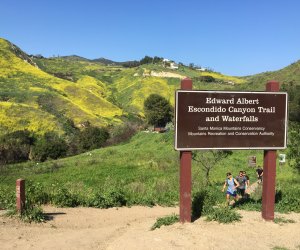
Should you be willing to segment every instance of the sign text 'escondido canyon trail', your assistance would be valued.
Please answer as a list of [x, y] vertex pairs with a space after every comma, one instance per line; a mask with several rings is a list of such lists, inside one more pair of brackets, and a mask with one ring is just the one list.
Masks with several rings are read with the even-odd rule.
[[184, 151], [186, 150], [209, 149], [279, 149], [286, 148], [287, 118], [287, 93], [279, 92], [237, 92], [215, 91], [200, 91], [178, 90], [176, 93], [176, 126], [175, 149]]

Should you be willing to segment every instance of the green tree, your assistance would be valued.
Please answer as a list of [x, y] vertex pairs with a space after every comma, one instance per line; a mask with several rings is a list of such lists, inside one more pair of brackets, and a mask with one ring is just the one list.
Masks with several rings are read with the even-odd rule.
[[189, 68], [194, 69], [194, 65], [195, 67], [194, 63], [189, 63]]
[[228, 150], [208, 150], [206, 151], [196, 151], [192, 153], [192, 159], [197, 162], [201, 164], [200, 165], [205, 174], [205, 185], [209, 185], [210, 183], [210, 173], [211, 171], [216, 165], [219, 162], [223, 159], [232, 154], [232, 151]]
[[153, 59], [153, 63], [155, 64], [160, 63], [164, 60], [162, 59], [164, 58], [160, 57], [155, 56]]
[[61, 157], [66, 156], [67, 150], [68, 150], [68, 146], [64, 139], [60, 137], [54, 132], [46, 132], [42, 137], [38, 138], [33, 147], [31, 154], [31, 159], [39, 161], [44, 161], [49, 158], [50, 159], [56, 159]]
[[146, 56], [140, 60], [140, 64], [149, 64], [153, 62], [153, 58], [148, 56]]
[[147, 120], [148, 124], [161, 127], [165, 126], [166, 124], [172, 120], [173, 113], [173, 109], [169, 101], [165, 98], [157, 94], [152, 94], [145, 100], [144, 104], [144, 108], [145, 116]]
[[78, 143], [79, 145], [79, 149], [84, 152], [85, 151], [94, 149], [102, 147], [109, 137], [109, 133], [107, 129], [105, 128], [101, 128], [90, 126], [81, 131], [79, 135], [79, 139]]
[[211, 83], [209, 82], [215, 82], [215, 78], [211, 76], [207, 75], [203, 75], [205, 76], [201, 76], [199, 77], [200, 81]]

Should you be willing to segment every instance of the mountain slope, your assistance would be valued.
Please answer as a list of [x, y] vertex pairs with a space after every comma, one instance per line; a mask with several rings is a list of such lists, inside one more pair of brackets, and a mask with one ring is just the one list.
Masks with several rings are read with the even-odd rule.
[[[103, 58], [91, 60], [76, 55], [70, 56], [46, 58], [39, 56], [29, 56], [16, 46], [4, 39], [0, 39], [0, 105], [1, 109], [0, 134], [6, 132], [22, 129], [29, 129], [41, 133], [51, 130], [56, 130], [63, 134], [65, 124], [71, 120], [79, 127], [87, 121], [96, 126], [105, 126], [120, 123], [128, 113], [143, 117], [143, 103], [148, 96], [153, 93], [159, 94], [167, 98], [174, 106], [174, 92], [180, 85], [180, 80], [186, 77], [193, 79], [195, 89], [231, 89], [236, 85], [244, 84], [245, 80], [212, 72], [204, 72], [182, 65], [177, 69], [172, 69], [162, 62], [156, 63], [141, 64], [137, 67], [127, 68], [118, 63]], [[10, 118], [16, 116], [15, 120]]]
[[[78, 127], [83, 122], [88, 121], [94, 125], [101, 126], [120, 121], [117, 117], [122, 115], [122, 110], [107, 100], [105, 96], [105, 89], [103, 85], [100, 81], [96, 81], [86, 84], [84, 79], [75, 83], [55, 77], [39, 69], [33, 61], [26, 60], [25, 53], [9, 42], [0, 38], [0, 106], [1, 110], [0, 133], [12, 131], [19, 129], [29, 129], [41, 133], [50, 130], [56, 130], [63, 133], [63, 124], [65, 119], [72, 119]], [[12, 119], [12, 117], [17, 117], [17, 119]]]
[[246, 79], [248, 83], [249, 82], [248, 86], [250, 87], [252, 86], [263, 90], [267, 81], [274, 80], [279, 82], [283, 84], [291, 84], [300, 85], [300, 60], [296, 62], [295, 62], [284, 68], [277, 71], [273, 71], [267, 72], [262, 73], [251, 76], [245, 77], [245, 81]]
[[[192, 78], [196, 88], [205, 89], [230, 89], [235, 84], [242, 84], [246, 81], [240, 78], [228, 76], [213, 72], [204, 72], [181, 65], [178, 69], [171, 69], [162, 63], [155, 63], [143, 64], [139, 66], [130, 68], [126, 68], [114, 62], [110, 65], [104, 65], [102, 60], [91, 60], [87, 61], [77, 56], [75, 61], [74, 57], [44, 58], [38, 58], [34, 60], [40, 68], [49, 73], [67, 79], [71, 77], [74, 82], [83, 77], [89, 76], [101, 81], [106, 87], [108, 98], [121, 107], [127, 112], [134, 113], [143, 116], [143, 104], [145, 99], [152, 93], [160, 94], [166, 98], [174, 105], [174, 91], [179, 88], [181, 79], [188, 77]], [[212, 79], [210, 83], [206, 82], [207, 78]]]
[[265, 86], [268, 81], [273, 80], [278, 81], [281, 85], [281, 91], [287, 91], [289, 98], [289, 120], [294, 121], [300, 122], [300, 60], [280, 70], [271, 72], [267, 72], [247, 77], [246, 78], [247, 82], [248, 82], [245, 86], [246, 89], [251, 90], [255, 89], [256, 90], [265, 90]]

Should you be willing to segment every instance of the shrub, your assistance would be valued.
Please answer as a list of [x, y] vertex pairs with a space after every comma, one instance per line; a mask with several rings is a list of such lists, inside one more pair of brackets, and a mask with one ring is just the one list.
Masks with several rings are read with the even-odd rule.
[[25, 161], [29, 159], [30, 149], [33, 144], [34, 140], [33, 136], [32, 135], [29, 131], [25, 130], [20, 130], [2, 136], [0, 139], [0, 164], [14, 163], [17, 162]]
[[44, 192], [43, 193], [43, 188], [41, 184], [34, 185], [30, 182], [26, 182], [26, 200], [24, 208], [21, 214], [16, 210], [16, 199], [15, 192], [10, 192], [7, 190], [0, 189], [0, 208], [4, 208], [10, 210], [7, 215], [10, 216], [17, 216], [22, 220], [29, 223], [34, 222], [45, 222], [45, 217], [41, 208], [39, 205], [42, 204], [47, 203], [48, 199], [47, 200], [48, 195]]
[[274, 219], [274, 223], [282, 225], [282, 224], [289, 223], [295, 223], [295, 221], [290, 219], [286, 219], [282, 217], [277, 217], [275, 218]]
[[56, 187], [51, 195], [51, 202], [55, 205], [59, 206], [60, 207], [75, 207], [79, 205], [80, 204], [79, 200], [78, 195], [71, 193], [67, 188], [59, 186], [60, 187]]
[[108, 139], [106, 143], [106, 145], [112, 145], [128, 141], [138, 130], [138, 125], [134, 123], [130, 122], [125, 122], [124, 125], [116, 127], [111, 131], [111, 138]]
[[211, 221], [216, 221], [220, 223], [230, 223], [236, 221], [240, 221], [241, 217], [242, 219], [241, 215], [231, 208], [227, 206], [225, 208], [225, 206], [223, 207], [219, 207], [213, 208], [207, 216], [206, 220]]
[[21, 215], [21, 219], [26, 222], [30, 222], [28, 223], [35, 222], [40, 223], [45, 221], [45, 216], [41, 207], [35, 205], [29, 204], [31, 203], [26, 203], [24, 210]]
[[66, 156], [67, 151], [68, 147], [67, 143], [54, 132], [46, 132], [42, 137], [37, 140], [33, 147], [31, 156], [33, 160], [40, 161], [42, 162], [49, 158], [52, 159], [56, 159], [60, 157]]
[[205, 82], [212, 83], [210, 82], [215, 82], [215, 78], [209, 75], [202, 75], [204, 76], [200, 76], [199, 79], [200, 81]]
[[160, 218], [158, 218], [154, 225], [151, 228], [151, 230], [156, 230], [154, 229], [159, 228], [164, 225], [165, 225], [165, 226], [174, 224], [175, 223], [179, 222], [179, 216], [174, 214], [172, 215], [167, 216]]
[[90, 126], [89, 126], [79, 133], [78, 142], [78, 147], [82, 152], [102, 147], [109, 137], [109, 133], [107, 129], [105, 128], [101, 128]]
[[290, 140], [289, 141], [289, 147], [288, 156], [291, 160], [290, 166], [291, 165], [296, 169], [297, 169], [300, 174], [300, 147], [299, 143], [300, 137], [300, 125], [298, 124], [291, 124], [290, 128], [291, 127], [289, 135]]
[[288, 185], [284, 187], [284, 192], [279, 189], [276, 192], [276, 202], [275, 207], [276, 205], [276, 210], [280, 212], [300, 212], [300, 201], [299, 199], [300, 195], [300, 191], [299, 186], [295, 185], [295, 186]]
[[196, 220], [203, 215], [207, 216], [207, 221], [213, 221], [211, 220], [217, 221], [221, 223], [229, 223], [235, 221], [239, 221], [241, 217], [237, 212], [230, 207], [224, 205], [220, 205], [219, 202], [225, 199], [225, 196], [223, 199], [223, 193], [216, 189], [212, 187], [207, 188], [199, 191], [193, 196], [192, 207], [192, 220]]
[[45, 216], [41, 207], [34, 205], [29, 202], [26, 202], [24, 209], [20, 215], [19, 213], [15, 208], [8, 213], [7, 215], [13, 217], [11, 216], [16, 216], [20, 218], [22, 220], [29, 223], [33, 222], [40, 223], [45, 221]]
[[273, 250], [290, 250], [288, 248], [279, 246], [276, 246], [271, 249]]
[[16, 196], [15, 192], [12, 192], [3, 188], [0, 187], [0, 209], [14, 209], [16, 204]]
[[95, 193], [91, 199], [89, 200], [87, 205], [92, 207], [103, 208], [118, 207], [125, 206], [127, 203], [127, 197], [126, 199], [125, 194], [123, 191], [116, 189], [112, 189], [114, 190], [111, 190], [100, 192]]
[[202, 213], [203, 215], [207, 215], [211, 213], [212, 212], [214, 208], [212, 207], [216, 206], [219, 201], [221, 201], [225, 200], [225, 197], [223, 197], [223, 193], [221, 192], [217, 189], [210, 187], [206, 190], [201, 192], [205, 192], [205, 197], [204, 197]]
[[31, 204], [36, 204], [40, 205], [42, 204], [46, 204], [50, 201], [50, 197], [48, 193], [45, 191], [45, 187], [40, 183], [33, 184], [32, 182], [28, 181], [26, 183], [26, 201], [30, 203]]

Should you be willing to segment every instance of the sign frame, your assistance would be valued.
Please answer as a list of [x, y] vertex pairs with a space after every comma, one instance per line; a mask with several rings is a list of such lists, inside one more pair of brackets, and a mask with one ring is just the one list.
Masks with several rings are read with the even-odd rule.
[[[205, 90], [176, 90], [175, 97], [175, 142], [174, 144], [175, 150], [180, 151], [204, 150], [209, 150], [213, 149], [220, 150], [232, 149], [233, 150], [247, 150], [251, 149], [260, 150], [272, 150], [283, 149], [287, 148], [287, 140], [288, 118], [288, 94], [287, 92], [283, 92], [261, 91], [227, 91]], [[263, 94], [282, 95], [286, 95], [285, 106], [284, 129], [284, 145], [279, 147], [261, 147], [257, 146], [249, 147], [196, 147], [198, 148], [192, 147], [188, 148], [178, 147], [178, 94], [183, 92], [202, 93], [212, 93], [219, 94], [217, 93], [227, 94]]]

